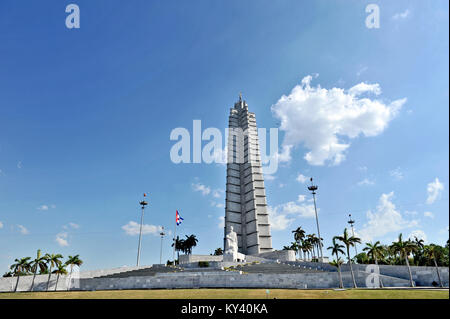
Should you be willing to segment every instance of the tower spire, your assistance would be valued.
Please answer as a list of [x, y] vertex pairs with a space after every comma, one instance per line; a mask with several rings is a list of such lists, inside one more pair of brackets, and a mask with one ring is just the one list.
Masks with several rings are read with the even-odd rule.
[[239, 102], [242, 102], [242, 92], [240, 92], [239, 95]]

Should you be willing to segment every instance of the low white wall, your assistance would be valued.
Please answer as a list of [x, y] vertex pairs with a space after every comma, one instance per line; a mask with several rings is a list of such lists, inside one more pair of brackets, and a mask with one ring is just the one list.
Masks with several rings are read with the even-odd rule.
[[[70, 275], [60, 275], [58, 279], [57, 274], [52, 274], [49, 281], [49, 274], [41, 275], [36, 275], [34, 280], [33, 291], [46, 291], [48, 286], [48, 291], [54, 291], [56, 287], [56, 281], [57, 283], [57, 290], [65, 290], [69, 287], [74, 289], [78, 288], [80, 284], [80, 280], [109, 275], [117, 273], [149, 268], [153, 266], [130, 267], [122, 267], [88, 271], [74, 272]], [[18, 291], [30, 291], [33, 279], [33, 275], [27, 275], [29, 276], [11, 277], [6, 277], [0, 278], [0, 291], [14, 291], [17, 281], [19, 281], [18, 287]]]
[[274, 251], [262, 253], [255, 255], [254, 256], [267, 259], [285, 261], [294, 261], [296, 260], [295, 251], [291, 250], [276, 250]]
[[[52, 275], [49, 284], [49, 291], [56, 290], [60, 291], [69, 290], [98, 290], [121, 289], [153, 289], [160, 288], [164, 289], [179, 288], [212, 288], [216, 287], [229, 288], [291, 288], [295, 289], [314, 288], [338, 288], [338, 275], [336, 271], [332, 272], [275, 274], [242, 274], [232, 271], [200, 272], [158, 273], [154, 276], [117, 278], [97, 278], [79, 277], [75, 274], [71, 279], [67, 276], [60, 276], [56, 287], [57, 275]], [[431, 282], [437, 280], [435, 268], [431, 267], [413, 267], [413, 276], [418, 286], [431, 286]], [[406, 278], [384, 275], [382, 270], [382, 279], [385, 287], [408, 287], [410, 281]], [[0, 292], [13, 292], [19, 277], [0, 278]], [[355, 271], [358, 287], [366, 287], [368, 276], [372, 275], [355, 267]], [[48, 275], [38, 275], [35, 280], [34, 291], [46, 291]], [[18, 291], [30, 291], [33, 276], [21, 276], [19, 280]], [[344, 270], [342, 274], [345, 287], [352, 287], [350, 272]], [[403, 266], [387, 266], [393, 275], [403, 275]], [[448, 268], [441, 267], [441, 277], [448, 288]], [[90, 274], [99, 274], [114, 273], [123, 268], [116, 268], [102, 271], [90, 272]], [[305, 267], [304, 263], [288, 262], [299, 267]], [[327, 264], [313, 263], [307, 263], [322, 267]], [[394, 269], [398, 271], [396, 274]]]
[[140, 267], [134, 266], [129, 266], [113, 268], [108, 269], [104, 269], [88, 271], [82, 271], [79, 273], [79, 277], [82, 278], [90, 278], [103, 276], [124, 272], [135, 270], [144, 269], [152, 267], [152, 265], [149, 265], [145, 266], [138, 266]]
[[[438, 283], [439, 281], [436, 268], [428, 266], [411, 266], [412, 277], [417, 286], [432, 286], [433, 282]], [[407, 266], [401, 265], [379, 265], [380, 274], [391, 277], [400, 278], [400, 279], [409, 280], [409, 274]], [[328, 263], [309, 262], [298, 261], [294, 262], [285, 262], [291, 265], [296, 265], [302, 267], [333, 272], [337, 272], [337, 268]], [[449, 287], [449, 267], [439, 267], [439, 272], [444, 286]], [[354, 270], [364, 272], [370, 264], [353, 264], [352, 266]], [[348, 264], [341, 265], [341, 270], [345, 272], [351, 270]]]
[[[114, 278], [98, 278], [81, 280], [80, 290], [104, 290], [127, 289], [166, 289], [189, 288], [273, 288], [300, 289], [335, 288], [339, 286], [338, 273], [308, 273], [286, 274], [241, 274], [237, 272], [202, 272], [197, 273], [173, 273], [157, 274], [156, 276], [142, 277]], [[382, 279], [386, 286], [395, 287], [407, 287], [409, 284], [407, 280], [386, 277]], [[356, 280], [359, 287], [367, 287], [367, 273], [355, 272]], [[345, 287], [352, 287], [351, 274], [347, 272], [342, 274]]]
[[203, 261], [214, 262], [218, 262], [223, 260], [223, 256], [222, 255], [218, 256], [210, 255], [180, 255], [179, 258], [179, 264], [193, 263]]

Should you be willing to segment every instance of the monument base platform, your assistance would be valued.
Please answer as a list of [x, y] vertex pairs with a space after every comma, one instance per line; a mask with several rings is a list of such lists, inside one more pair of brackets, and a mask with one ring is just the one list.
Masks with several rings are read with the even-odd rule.
[[228, 254], [218, 256], [212, 255], [179, 255], [179, 264], [187, 264], [199, 262], [249, 262], [269, 260], [277, 260], [282, 262], [287, 261], [296, 261], [295, 254], [294, 250], [274, 250], [274, 251], [262, 253], [254, 255], [246, 255], [239, 253], [235, 256]]

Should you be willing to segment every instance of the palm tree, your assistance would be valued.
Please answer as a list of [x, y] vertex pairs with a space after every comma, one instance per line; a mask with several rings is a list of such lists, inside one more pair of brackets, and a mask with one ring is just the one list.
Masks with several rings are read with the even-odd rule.
[[339, 282], [340, 288], [344, 288], [343, 283], [342, 277], [341, 270], [340, 266], [343, 264], [343, 260], [341, 258], [337, 258], [337, 259], [330, 262], [330, 264], [338, 268]]
[[417, 238], [419, 237], [414, 236], [414, 242], [418, 247], [418, 249], [423, 249], [425, 245], [424, 244], [424, 240], [422, 239]]
[[217, 256], [223, 255], [223, 251], [222, 248], [217, 248], [216, 250], [215, 248], [214, 255]]
[[425, 256], [430, 260], [433, 260], [437, 273], [439, 282], [441, 288], [443, 288], [443, 284], [441, 278], [439, 268], [437, 262], [438, 257], [440, 252], [438, 250], [436, 245], [431, 244], [431, 245], [425, 247], [424, 252]]
[[387, 255], [388, 256], [387, 259], [388, 264], [392, 265], [396, 265], [397, 263], [397, 257], [393, 247], [388, 245], [383, 245], [385, 252]]
[[416, 245], [418, 249], [418, 252], [414, 254], [414, 261], [416, 265], [419, 265], [421, 255], [422, 256], [423, 256], [425, 244], [423, 243], [425, 243], [423, 239], [419, 239], [417, 236], [414, 236], [414, 242]]
[[193, 235], [188, 236], [186, 235], [185, 243], [186, 245], [185, 250], [186, 248], [186, 253], [191, 254], [192, 252], [192, 248], [196, 246], [198, 241], [198, 240], [195, 235], [191, 234]]
[[410, 286], [414, 288], [414, 283], [413, 281], [412, 274], [408, 258], [409, 254], [413, 252], [417, 251], [417, 247], [411, 240], [403, 241], [402, 234], [400, 234], [397, 242], [393, 242], [391, 246], [394, 252], [399, 254], [400, 258], [404, 258], [405, 259], [408, 270], [410, 279]]
[[291, 246], [283, 246], [283, 249], [281, 250], [291, 250]]
[[17, 291], [19, 280], [21, 275], [26, 275], [27, 273], [30, 269], [30, 265], [29, 261], [32, 257], [26, 257], [19, 259], [15, 259], [15, 264], [11, 265], [9, 269], [13, 270], [14, 275], [17, 276], [17, 279], [15, 287], [14, 292], [18, 292]]
[[184, 240], [179, 238], [179, 236], [177, 236], [174, 243], [171, 244], [172, 248], [175, 244], [175, 250], [177, 253], [177, 260], [179, 260], [179, 252], [182, 251], [184, 252], [185, 248], [185, 242]]
[[35, 279], [35, 277], [37, 273], [38, 267], [42, 273], [47, 267], [47, 261], [46, 256], [42, 256], [40, 248], [39, 250], [38, 248], [36, 258], [32, 261], [31, 266], [31, 268], [33, 272], [33, 276], [32, 283], [30, 289], [30, 291], [33, 291]]
[[342, 279], [340, 265], [341, 265], [343, 261], [339, 258], [339, 254], [345, 254], [342, 248], [344, 248], [344, 246], [339, 244], [336, 242], [336, 238], [333, 238], [332, 243], [333, 245], [327, 248], [327, 249], [332, 251], [332, 255], [336, 255], [336, 261], [334, 265], [338, 268], [340, 284], [340, 288], [343, 288], [343, 284]]
[[310, 253], [313, 247], [311, 243], [307, 238], [306, 241], [305, 239], [302, 246], [303, 248], [305, 253], [307, 253], [308, 257], [309, 260], [313, 260], [311, 259], [310, 258]]
[[343, 243], [346, 247], [348, 260], [352, 277], [353, 285], [354, 288], [357, 288], [356, 282], [353, 270], [351, 259], [350, 250], [350, 246], [354, 246], [356, 243], [360, 243], [361, 242], [360, 238], [355, 237], [348, 234], [347, 228], [345, 228], [344, 231], [343, 236], [337, 236], [333, 237], [335, 238]]
[[[315, 257], [317, 257], [317, 259], [318, 261], [321, 256], [320, 255], [320, 246], [323, 246], [322, 242], [323, 238], [319, 238], [314, 234], [310, 234], [312, 235], [308, 235], [308, 239], [309, 239], [313, 247], [313, 253]], [[317, 252], [317, 255], [316, 254]]]
[[[70, 266], [70, 270], [69, 279], [71, 278], [73, 269], [73, 266], [77, 266], [80, 267], [83, 263], [83, 262], [80, 258], [79, 260], [79, 255], [71, 256], [69, 254], [68, 259], [65, 264], [66, 266]], [[69, 290], [69, 286], [68, 284], [67, 290]], [[70, 281], [69, 282], [70, 284]]]
[[316, 255], [316, 250], [315, 252], [316, 244], [316, 238], [315, 234], [309, 234], [308, 236], [307, 234], [307, 239], [311, 245], [312, 253], [312, 261]]
[[323, 261], [323, 253], [321, 249], [324, 245], [323, 244], [323, 238], [316, 237], [316, 244], [318, 248], [318, 256], [320, 253], [320, 259], [321, 257]]
[[305, 232], [302, 228], [303, 227], [299, 227], [295, 230], [291, 232], [294, 233], [294, 240], [297, 242], [303, 239], [304, 238], [306, 233]]
[[57, 269], [52, 272], [56, 274], [57, 274], [57, 278], [55, 286], [55, 291], [57, 290], [57, 286], [59, 279], [60, 275], [63, 274], [67, 274], [66, 265], [67, 264], [60, 263], [58, 264], [57, 265]]
[[51, 271], [54, 266], [58, 266], [61, 264], [61, 260], [60, 259], [64, 257], [60, 254], [46, 254], [45, 257], [50, 266], [49, 269], [49, 274], [47, 284], [47, 292], [48, 290], [51, 277], [52, 271]]
[[303, 248], [304, 241], [302, 239], [301, 241], [297, 243], [297, 246], [299, 254], [299, 258], [300, 260], [304, 259], [304, 256], [302, 256]]
[[[382, 245], [381, 247], [380, 241], [378, 241], [373, 244], [369, 243], [366, 243], [366, 247], [362, 249], [364, 250], [362, 251], [367, 251], [367, 254], [372, 257], [375, 261], [375, 263], [379, 270], [378, 262], [378, 258], [379, 256], [383, 256], [383, 251], [384, 249]], [[384, 288], [381, 276], [379, 276], [380, 288]]]
[[305, 262], [307, 259], [307, 244], [305, 240], [302, 240], [301, 245], [302, 246], [300, 246], [303, 253], [303, 256]]
[[299, 248], [297, 242], [292, 242], [290, 248], [291, 251], [292, 249], [295, 253], [296, 255], [297, 253], [299, 250]]
[[[294, 233], [294, 239], [297, 244], [300, 244], [305, 237], [305, 232], [300, 226], [295, 230], [291, 232]], [[299, 249], [299, 257], [301, 260], [301, 249]]]

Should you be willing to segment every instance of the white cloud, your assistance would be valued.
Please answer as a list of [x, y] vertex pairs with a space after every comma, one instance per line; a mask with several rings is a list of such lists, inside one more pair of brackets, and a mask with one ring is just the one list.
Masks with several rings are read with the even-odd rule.
[[435, 181], [428, 184], [427, 186], [427, 190], [428, 196], [426, 202], [427, 204], [431, 204], [435, 202], [440, 195], [444, 189], [444, 185], [440, 182], [438, 178], [435, 178]]
[[271, 225], [271, 229], [274, 230], [283, 230], [287, 228], [294, 220], [293, 218], [289, 218], [285, 215], [279, 214], [276, 209], [272, 209], [269, 205], [268, 209], [269, 215], [269, 222]]
[[311, 218], [315, 217], [315, 214], [314, 205], [310, 204], [304, 204], [298, 205], [294, 202], [287, 202], [287, 203], [280, 205], [282, 213], [289, 214], [294, 214], [304, 218]]
[[404, 213], [405, 215], [414, 216], [418, 215], [418, 212], [416, 211], [405, 211]]
[[24, 235], [30, 234], [29, 233], [28, 229], [24, 226], [19, 224], [19, 225], [16, 226], [19, 228], [19, 232]]
[[276, 176], [268, 174], [265, 174], [264, 177], [265, 180], [270, 181], [276, 179]]
[[4, 228], [3, 227], [3, 224], [0, 220], [0, 229]]
[[414, 240], [416, 236], [419, 239], [423, 239], [426, 244], [427, 240], [427, 237], [424, 231], [422, 230], [415, 230], [411, 232], [407, 238], [411, 240]]
[[389, 123], [398, 113], [407, 98], [396, 100], [386, 105], [382, 100], [366, 97], [367, 93], [378, 95], [382, 92], [378, 84], [359, 83], [347, 91], [340, 88], [325, 89], [319, 86], [311, 87], [312, 76], [308, 76], [303, 79], [301, 84], [294, 87], [289, 96], [283, 95], [271, 108], [275, 118], [281, 121], [280, 129], [286, 132], [283, 142], [284, 154], [285, 159], [290, 159], [290, 152], [293, 147], [301, 145], [309, 150], [303, 157], [310, 165], [324, 165], [326, 161], [334, 165], [340, 164], [345, 158], [345, 154], [350, 146], [349, 140], [356, 138], [361, 135], [366, 136], [375, 136], [380, 134], [385, 130]]
[[400, 168], [399, 167], [395, 169], [390, 171], [389, 173], [392, 178], [396, 180], [400, 180], [403, 179], [404, 176]]
[[380, 84], [369, 84], [362, 82], [361, 82], [348, 90], [348, 94], [353, 96], [357, 96], [361, 95], [365, 93], [371, 93], [375, 95], [380, 95], [381, 93], [381, 89], [379, 85]]
[[210, 187], [208, 187], [200, 183], [193, 183], [192, 186], [193, 190], [196, 191], [201, 192], [204, 196], [208, 195], [211, 191]]
[[[131, 221], [127, 223], [129, 224], [124, 225], [121, 227], [125, 232], [126, 234], [131, 236], [138, 235], [139, 235], [140, 231], [140, 224], [136, 222], [132, 221]], [[142, 234], [144, 235], [148, 234], [159, 235], [163, 227], [159, 226], [151, 225], [147, 224], [143, 224], [142, 229]]]
[[359, 186], [370, 185], [374, 185], [375, 183], [374, 181], [370, 180], [367, 178], [364, 179], [356, 184]]
[[78, 229], [80, 226], [78, 224], [71, 222], [70, 221], [69, 226], [74, 229]]
[[288, 162], [291, 160], [291, 151], [293, 146], [291, 145], [282, 145], [282, 150], [280, 154], [277, 150], [272, 160], [278, 161], [279, 163]]
[[359, 77], [363, 74], [361, 73], [363, 73], [367, 71], [368, 69], [368, 67], [366, 66], [362, 66], [357, 72], [356, 74], [358, 78]]
[[21, 161], [20, 160], [17, 164], [17, 168], [21, 169], [23, 166]]
[[222, 189], [217, 189], [213, 191], [212, 196], [215, 198], [221, 198], [224, 193], [224, 190]]
[[366, 171], [369, 169], [365, 166], [359, 166], [357, 169], [360, 171]]
[[425, 213], [424, 211], [424, 216], [427, 217], [434, 219], [434, 214], [432, 212], [426, 211]]
[[55, 240], [59, 245], [59, 246], [63, 247], [67, 247], [69, 245], [67, 239], [68, 237], [68, 233], [66, 232], [61, 232], [57, 234]]
[[298, 200], [296, 201], [300, 202], [304, 202], [306, 198], [306, 195], [298, 195]]
[[225, 226], [225, 220], [223, 216], [220, 216], [219, 219], [218, 228], [222, 228], [222, 230]]
[[[287, 228], [297, 217], [304, 218], [315, 218], [314, 204], [297, 204], [292, 201], [274, 207], [268, 206], [269, 217], [269, 221], [273, 230], [282, 230]], [[304, 196], [300, 194], [299, 198], [300, 200], [300, 196]]]
[[297, 177], [296, 180], [301, 183], [305, 183], [308, 179], [307, 177], [300, 173]]
[[409, 9], [407, 9], [403, 12], [394, 14], [392, 17], [392, 19], [396, 20], [403, 19], [407, 18], [410, 14], [410, 13]]
[[392, 200], [394, 192], [387, 194], [382, 194], [379, 200], [378, 206], [376, 208], [375, 213], [369, 210], [366, 214], [367, 222], [359, 232], [363, 241], [371, 241], [375, 238], [380, 237], [393, 232], [397, 232], [406, 228], [417, 226], [418, 222], [415, 220], [409, 221], [404, 219], [401, 213], [396, 208]]
[[44, 211], [46, 211], [50, 209], [51, 207], [51, 209], [55, 209], [56, 207], [56, 205], [54, 204], [48, 205], [44, 204], [42, 205], [38, 207], [37, 206], [37, 210]]
[[224, 204], [223, 203], [219, 203], [215, 201], [210, 201], [211, 206], [214, 207], [220, 208], [224, 208]]

